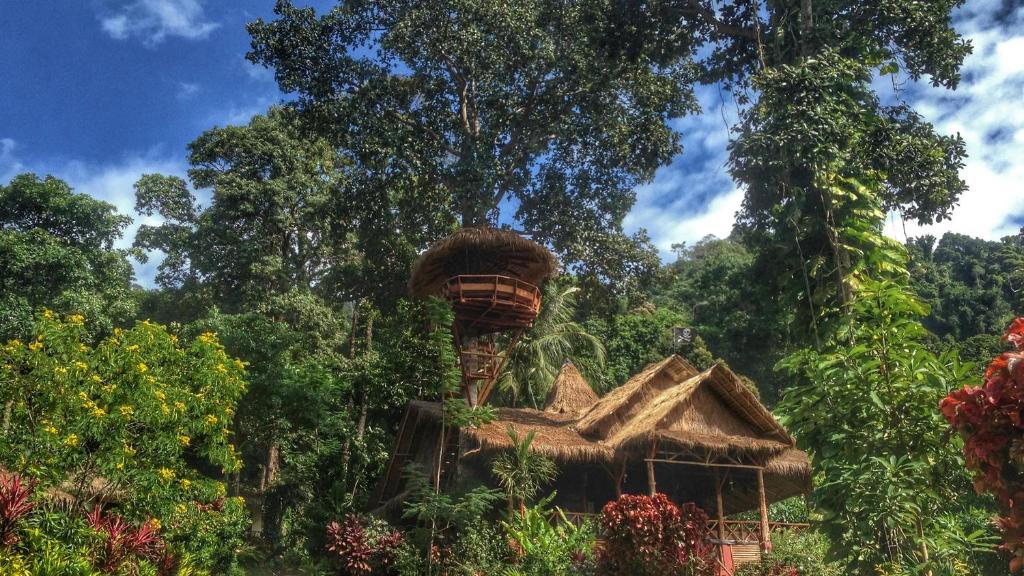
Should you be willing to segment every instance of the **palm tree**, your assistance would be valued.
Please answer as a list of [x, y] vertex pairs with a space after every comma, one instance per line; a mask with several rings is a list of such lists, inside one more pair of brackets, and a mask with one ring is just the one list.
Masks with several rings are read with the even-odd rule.
[[600, 374], [605, 362], [605, 349], [599, 338], [592, 335], [573, 319], [577, 307], [576, 296], [580, 289], [574, 286], [561, 286], [556, 283], [550, 283], [544, 292], [541, 310], [532, 328], [526, 332], [508, 352], [509, 357], [498, 383], [500, 391], [510, 396], [514, 405], [526, 397], [534, 408], [539, 408], [538, 398], [543, 399], [549, 390], [565, 360], [570, 358], [581, 368], [585, 375]]
[[530, 432], [521, 440], [515, 428], [509, 425], [507, 433], [513, 444], [513, 449], [500, 455], [494, 459], [492, 466], [493, 473], [506, 493], [510, 512], [517, 507], [521, 510], [525, 507], [526, 502], [535, 497], [542, 487], [552, 481], [557, 476], [558, 468], [552, 460], [543, 454], [532, 452], [530, 448], [535, 436], [534, 432]]

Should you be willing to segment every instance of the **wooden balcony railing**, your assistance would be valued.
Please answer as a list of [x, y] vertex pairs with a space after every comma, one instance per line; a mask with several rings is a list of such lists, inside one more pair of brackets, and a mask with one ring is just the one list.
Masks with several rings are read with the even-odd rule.
[[[716, 540], [735, 543], [758, 543], [762, 541], [761, 535], [760, 520], [725, 520], [724, 525], [724, 531], [720, 534], [717, 520], [710, 520], [708, 524], [709, 537]], [[769, 522], [769, 529], [771, 533], [790, 530], [798, 530], [808, 528], [810, 524], [802, 523]]]

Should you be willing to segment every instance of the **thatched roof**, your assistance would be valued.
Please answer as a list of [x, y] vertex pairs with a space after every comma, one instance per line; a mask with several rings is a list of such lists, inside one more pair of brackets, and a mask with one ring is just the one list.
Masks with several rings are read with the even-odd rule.
[[602, 398], [585, 413], [577, 424], [577, 428], [583, 435], [603, 439], [611, 437], [620, 428], [642, 411], [646, 404], [666, 390], [671, 388], [697, 374], [698, 370], [678, 355], [672, 355], [660, 362], [652, 364], [618, 388], [614, 389]]
[[413, 267], [409, 291], [416, 296], [438, 295], [446, 281], [453, 276], [476, 274], [493, 274], [513, 277], [538, 286], [556, 271], [557, 263], [553, 255], [542, 245], [526, 239], [512, 231], [485, 227], [462, 229], [432, 246], [418, 258]]
[[[498, 408], [496, 420], [476, 428], [468, 427], [462, 429], [463, 437], [468, 440], [466, 456], [488, 455], [513, 449], [513, 443], [507, 432], [510, 425], [522, 438], [532, 431], [535, 436], [530, 449], [563, 463], [576, 463], [587, 462], [600, 463], [612, 461], [615, 455], [613, 450], [609, 447], [582, 437], [571, 425], [574, 421], [573, 416], [528, 409]], [[422, 401], [415, 401], [409, 406], [429, 418], [440, 420], [440, 404]]]
[[585, 411], [598, 401], [599, 397], [572, 362], [566, 359], [552, 385], [545, 402], [544, 411], [552, 413], [578, 415]]
[[685, 450], [696, 450], [709, 453], [728, 453], [753, 456], [759, 459], [781, 453], [793, 444], [792, 439], [736, 375], [723, 364], [719, 364], [668, 389], [644, 404], [642, 410], [621, 426], [607, 441], [621, 451], [646, 447], [656, 440], [661, 445], [674, 445]]

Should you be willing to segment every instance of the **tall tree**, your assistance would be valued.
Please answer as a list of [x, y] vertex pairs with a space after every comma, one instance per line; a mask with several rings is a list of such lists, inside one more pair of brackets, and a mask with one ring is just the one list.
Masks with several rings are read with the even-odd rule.
[[113, 206], [84, 194], [74, 193], [68, 184], [54, 177], [42, 179], [32, 174], [23, 174], [12, 179], [6, 186], [0, 185], [0, 311], [0, 339], [23, 338], [31, 331], [35, 312], [43, 306], [62, 313], [80, 314], [88, 318], [90, 332], [95, 336], [109, 333], [115, 325], [126, 323], [135, 313], [137, 300], [133, 287], [134, 274], [129, 259], [129, 251], [113, 247], [132, 219], [117, 213]]
[[698, 110], [691, 86], [696, 74], [688, 57], [694, 46], [687, 31], [642, 42], [632, 31], [638, 24], [630, 7], [600, 0], [571, 3], [549, 0], [426, 2], [403, 0], [343, 2], [323, 16], [281, 0], [276, 5], [277, 20], [249, 24], [253, 42], [250, 60], [274, 68], [281, 89], [299, 94], [298, 108], [360, 167], [357, 188], [363, 201], [396, 212], [411, 212], [453, 219], [465, 226], [514, 222], [555, 247], [577, 272], [625, 292], [656, 267], [657, 260], [645, 234], [624, 235], [621, 221], [634, 202], [634, 187], [653, 178], [654, 171], [680, 151], [679, 136], [666, 122]]

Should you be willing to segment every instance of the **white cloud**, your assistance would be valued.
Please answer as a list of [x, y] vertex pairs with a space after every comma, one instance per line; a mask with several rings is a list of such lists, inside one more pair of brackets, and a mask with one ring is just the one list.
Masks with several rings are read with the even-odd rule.
[[715, 87], [701, 87], [697, 91], [703, 110], [702, 114], [681, 119], [675, 122], [675, 128], [681, 132], [684, 152], [669, 165], [658, 170], [653, 181], [637, 189], [637, 202], [624, 220], [626, 230], [646, 229], [663, 259], [671, 259], [673, 244], [684, 242], [692, 244], [706, 236], [727, 237], [730, 233], [744, 193], [735, 186], [728, 174], [726, 167], [729, 132], [728, 126], [736, 122], [735, 104]]
[[179, 82], [176, 97], [180, 100], [187, 100], [192, 98], [201, 90], [201, 86], [197, 83], [185, 82]]
[[206, 18], [201, 0], [133, 0], [101, 14], [99, 18], [102, 29], [115, 39], [124, 40], [134, 37], [141, 39], [143, 43], [150, 46], [158, 44], [168, 37], [178, 37], [192, 40], [205, 38], [220, 25]]
[[13, 139], [9, 138], [0, 138], [0, 185], [4, 185], [12, 178], [23, 170], [23, 166], [16, 156], [15, 152], [17, 145]]
[[908, 101], [937, 127], [941, 133], [959, 133], [965, 140], [969, 156], [961, 173], [970, 189], [963, 194], [951, 220], [928, 226], [921, 226], [911, 221], [904, 222], [897, 214], [891, 215], [885, 232], [898, 239], [926, 234], [938, 236], [946, 232], [955, 232], [988, 239], [997, 239], [1017, 232], [1020, 226], [1012, 221], [1024, 213], [1024, 131], [1024, 5], [1009, 11], [1001, 11], [1002, 3], [998, 0], [978, 0], [969, 2], [957, 16], [956, 25], [974, 44], [974, 52], [966, 61], [962, 69], [963, 79], [956, 91], [950, 92], [925, 86], [912, 86], [908, 92]]

